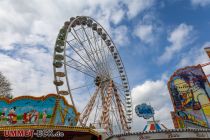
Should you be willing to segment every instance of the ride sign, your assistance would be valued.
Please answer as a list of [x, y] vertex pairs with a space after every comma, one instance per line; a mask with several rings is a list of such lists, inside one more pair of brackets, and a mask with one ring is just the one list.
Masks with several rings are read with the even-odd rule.
[[148, 104], [144, 103], [140, 105], [138, 105], [135, 107], [135, 111], [138, 117], [143, 117], [144, 119], [148, 119], [154, 116], [154, 110], [151, 105], [146, 105]]

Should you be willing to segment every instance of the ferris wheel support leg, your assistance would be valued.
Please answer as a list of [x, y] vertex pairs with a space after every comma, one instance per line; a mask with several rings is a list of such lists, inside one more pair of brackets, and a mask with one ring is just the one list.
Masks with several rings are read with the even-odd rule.
[[96, 91], [95, 92], [88, 103], [88, 104], [84, 112], [81, 116], [79, 120], [80, 124], [83, 126], [85, 126], [89, 117], [90, 114], [92, 110], [95, 103], [96, 98], [98, 94], [100, 87], [97, 87]]
[[101, 122], [104, 129], [110, 131], [108, 132], [112, 133], [112, 128], [110, 127], [111, 125], [109, 113], [111, 103], [111, 99], [113, 94], [112, 95], [113, 91], [112, 93], [113, 89], [113, 81], [110, 81], [109, 86], [107, 92], [107, 96], [105, 97], [103, 109], [101, 116]]
[[104, 106], [105, 100], [104, 89], [105, 91], [105, 87], [104, 85], [101, 89], [101, 94], [102, 106]]
[[122, 126], [122, 128], [125, 132], [128, 131], [128, 126], [125, 115], [124, 114], [124, 110], [123, 110], [120, 98], [116, 88], [114, 88], [114, 93], [117, 105], [119, 114], [120, 115], [120, 119]]

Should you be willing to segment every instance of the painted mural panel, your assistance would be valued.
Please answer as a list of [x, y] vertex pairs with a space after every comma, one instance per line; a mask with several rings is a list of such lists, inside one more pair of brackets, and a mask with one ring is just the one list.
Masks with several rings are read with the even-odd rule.
[[57, 103], [56, 116], [54, 124], [57, 125], [75, 126], [76, 126], [78, 119], [78, 117], [74, 110], [74, 108], [70, 107], [65, 104], [64, 100], [60, 100], [58, 104]]
[[[4, 98], [0, 98], [0, 124], [1, 126], [8, 125], [23, 125], [32, 124], [36, 125], [41, 124], [39, 125], [48, 124], [53, 124], [54, 122], [54, 118], [56, 118], [56, 114], [55, 113], [57, 108], [58, 110], [57, 103], [58, 105], [60, 101], [64, 105], [60, 107], [67, 108], [67, 112], [70, 112], [72, 119], [76, 120], [77, 114], [76, 110], [71, 106], [66, 103], [65, 105], [64, 102], [64, 98], [60, 98], [58, 101], [57, 98], [58, 96], [54, 94], [49, 94], [49, 95], [41, 97], [23, 96], [15, 98], [11, 100], [6, 99]], [[73, 126], [77, 125], [75, 123], [71, 123], [72, 127]], [[69, 116], [68, 120], [71, 117]]]
[[[175, 114], [174, 114], [176, 117], [173, 116], [179, 124], [178, 126], [181, 128], [187, 127], [185, 122], [190, 123], [204, 127], [209, 127], [210, 125], [210, 94], [209, 89], [210, 89], [208, 81], [200, 65], [196, 66], [193, 66], [182, 69], [177, 70], [171, 77], [169, 82], [168, 83], [168, 88], [170, 92], [171, 98], [174, 105]], [[184, 126], [183, 124], [182, 122], [184, 122]]]

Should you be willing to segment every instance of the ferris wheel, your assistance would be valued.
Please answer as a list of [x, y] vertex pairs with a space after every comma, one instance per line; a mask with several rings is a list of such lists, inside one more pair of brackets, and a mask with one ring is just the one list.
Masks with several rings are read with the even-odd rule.
[[92, 18], [84, 16], [79, 16], [70, 18], [70, 21], [66, 21], [60, 30], [56, 40], [53, 60], [54, 70], [54, 82], [58, 94], [62, 96], [70, 97], [71, 104], [76, 107], [80, 106], [86, 102], [86, 103], [81, 112], [78, 123], [79, 126], [90, 126], [104, 129], [111, 134], [117, 132], [127, 132], [132, 128], [130, 127], [132, 120], [132, 101], [130, 93], [129, 83], [123, 63], [118, 51], [111, 38], [102, 26]]

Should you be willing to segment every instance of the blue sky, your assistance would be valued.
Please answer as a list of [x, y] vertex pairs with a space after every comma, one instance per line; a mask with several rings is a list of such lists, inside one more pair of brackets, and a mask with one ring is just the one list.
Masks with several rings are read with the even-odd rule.
[[[156, 28], [161, 28], [157, 36], [158, 40], [153, 44], [147, 44], [141, 40], [137, 37], [132, 35], [132, 33], [129, 34], [130, 42], [128, 46], [120, 48], [121, 53], [125, 61], [129, 61], [124, 63], [128, 69], [134, 69], [139, 72], [137, 77], [135, 72], [132, 76], [133, 70], [131, 70], [128, 73], [135, 79], [130, 80], [131, 84], [141, 83], [148, 79], [156, 80], [160, 78], [163, 73], [172, 74], [176, 69], [180, 67], [178, 64], [182, 59], [183, 55], [188, 55], [188, 51], [193, 48], [197, 49], [199, 50], [205, 42], [208, 42], [210, 38], [210, 32], [208, 32], [210, 28], [210, 13], [209, 6], [204, 7], [194, 6], [188, 1], [158, 1], [154, 7], [150, 12], [155, 19], [153, 24], [158, 24]], [[162, 55], [166, 47], [170, 46], [170, 42], [167, 40], [167, 36], [180, 24], [185, 24], [193, 27], [191, 33], [194, 35], [189, 35], [193, 41], [188, 45], [187, 45], [174, 56], [173, 56], [172, 60], [167, 63], [159, 65], [156, 60]], [[132, 30], [136, 30], [136, 23], [141, 22], [142, 19], [147, 13], [143, 14], [139, 14], [133, 21], [129, 22], [125, 19], [126, 20], [121, 22], [124, 23]], [[156, 6], [164, 2], [163, 6]], [[139, 68], [136, 69], [137, 65]], [[186, 38], [186, 42], [188, 41]]]
[[[210, 46], [210, 0], [175, 0], [171, 1], [161, 0], [130, 0], [124, 1], [118, 0], [114, 1], [110, 0], [99, 1], [95, 0], [77, 0], [73, 1], [61, 0], [46, 0], [42, 2], [35, 0], [28, 1], [26, 0], [15, 2], [11, 0], [1, 0], [0, 6], [0, 69], [8, 78], [11, 82], [14, 96], [25, 95], [33, 95], [38, 96], [55, 92], [55, 88], [53, 84], [52, 61], [53, 48], [57, 33], [64, 22], [73, 16], [82, 15], [90, 16], [98, 21], [109, 33], [118, 48], [126, 69], [131, 88], [134, 106], [143, 102], [147, 102], [154, 106], [156, 114], [155, 117], [171, 129], [173, 126], [170, 117], [170, 111], [173, 110], [166, 85], [169, 78], [176, 69], [189, 65], [201, 64], [210, 61], [202, 48]], [[139, 123], [134, 123], [134, 131], [142, 130], [143, 127], [135, 124], [145, 124], [145, 120], [141, 119], [134, 115], [134, 121]], [[203, 68], [208, 75], [210, 72], [210, 67]]]

